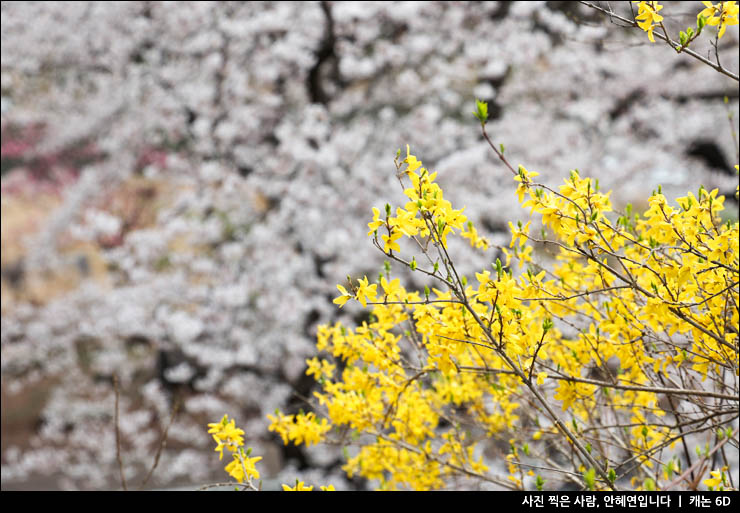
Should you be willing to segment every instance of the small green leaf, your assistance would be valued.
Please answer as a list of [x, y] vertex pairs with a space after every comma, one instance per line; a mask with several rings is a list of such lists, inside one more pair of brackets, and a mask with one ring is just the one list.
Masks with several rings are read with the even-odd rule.
[[592, 490], [594, 489], [595, 481], [595, 470], [592, 466], [591, 468], [583, 473], [584, 482], [587, 489]]
[[612, 468], [610, 468], [607, 474], [608, 479], [612, 484], [615, 482], [616, 478], [616, 473], [614, 469]]
[[475, 116], [481, 123], [483, 126], [487, 122], [488, 118], [488, 107], [487, 103], [480, 100], [476, 100], [476, 110], [477, 111], [473, 112]]
[[545, 480], [539, 475], [536, 476], [535, 484], [536, 488], [538, 491], [542, 491], [543, 489], [544, 484]]
[[671, 460], [666, 464], [664, 466], [664, 471], [670, 480], [671, 476], [672, 477], [675, 470], [674, 467], [674, 462], [675, 461]]
[[542, 324], [543, 332], [546, 333], [553, 327], [553, 321], [549, 318], [548, 318], [544, 320]]

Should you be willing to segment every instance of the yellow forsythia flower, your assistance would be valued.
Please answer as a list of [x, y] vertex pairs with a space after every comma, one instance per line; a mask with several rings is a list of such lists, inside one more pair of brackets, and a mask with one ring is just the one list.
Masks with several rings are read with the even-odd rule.
[[651, 42], [655, 42], [653, 32], [655, 26], [663, 20], [663, 17], [656, 13], [663, 8], [657, 1], [640, 1], [638, 7], [638, 15], [636, 18], [639, 27], [648, 33], [648, 36]]
[[342, 294], [334, 299], [332, 303], [338, 304], [340, 308], [350, 299], [352, 298], [352, 295], [348, 293], [346, 289], [342, 285], [337, 285], [337, 287]]
[[720, 25], [718, 36], [720, 39], [724, 34], [728, 25], [738, 25], [738, 13], [740, 10], [736, 1], [730, 1], [713, 4], [708, 1], [702, 1], [706, 8], [697, 15], [697, 18], [704, 17], [707, 25], [715, 26]]
[[297, 479], [295, 487], [291, 487], [285, 484], [282, 485], [283, 490], [286, 491], [311, 491], [313, 490], [313, 486], [305, 486], [305, 483], [302, 481], [298, 481]]
[[723, 470], [719, 470], [711, 471], [710, 474], [713, 477], [702, 481], [708, 488], [713, 489], [717, 487], [721, 490], [723, 489], [722, 485], [724, 484], [724, 479]]

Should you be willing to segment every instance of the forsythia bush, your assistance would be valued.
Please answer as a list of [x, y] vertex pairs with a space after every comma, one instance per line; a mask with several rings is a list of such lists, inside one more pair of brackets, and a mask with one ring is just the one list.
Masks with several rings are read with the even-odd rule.
[[[320, 326], [317, 347], [323, 356], [309, 359], [307, 372], [319, 383], [316, 413], [270, 415], [271, 428], [284, 442], [309, 445], [325, 441], [345, 446], [346, 474], [376, 480], [380, 489], [440, 489], [467, 478], [511, 489], [554, 489], [569, 483], [590, 490], [731, 488], [726, 445], [737, 449], [738, 383], [739, 266], [738, 222], [720, 220], [725, 198], [701, 187], [670, 204], [659, 188], [651, 194], [645, 213], [616, 212], [597, 182], [573, 169], [557, 189], [536, 181], [538, 173], [512, 165], [486, 133], [487, 105], [478, 101], [477, 115], [486, 141], [512, 174], [519, 203], [542, 223], [541, 233], [532, 233], [531, 222], [510, 225], [512, 240], [499, 259], [470, 278], [459, 273], [448, 240], [459, 236], [484, 252], [493, 246], [446, 198], [435, 177], [407, 147], [405, 159], [398, 151], [395, 162], [406, 199], [402, 206], [373, 209], [368, 235], [388, 259], [377, 284], [365, 277], [340, 285], [336, 305], [355, 300], [371, 310], [370, 319], [358, 326]], [[736, 2], [708, 3], [697, 24], [720, 26], [720, 38], [728, 24], [738, 23]], [[391, 275], [391, 260], [421, 274], [429, 284], [422, 290], [409, 290]], [[658, 2], [639, 2], [638, 25], [652, 37], [661, 20]], [[232, 449], [234, 460], [226, 470], [239, 481], [259, 476], [246, 452]], [[220, 451], [242, 438], [226, 418], [212, 429]], [[553, 261], [534, 261], [534, 248], [552, 249]], [[403, 251], [399, 241], [409, 239], [414, 252]], [[500, 453], [500, 469], [483, 463], [491, 461]], [[693, 32], [681, 40], [685, 47], [697, 35]]]
[[[387, 266], [378, 284], [361, 278], [334, 300], [341, 306], [353, 299], [373, 309], [370, 321], [353, 328], [339, 324], [319, 327], [317, 347], [326, 355], [306, 362], [322, 390], [314, 394], [328, 417], [320, 419], [314, 413], [270, 416], [271, 428], [287, 443], [311, 445], [325, 440], [360, 448], [343, 466], [348, 474], [378, 480], [381, 489], [441, 489], [455, 476], [475, 478], [514, 489], [553, 487], [556, 481], [573, 481], [590, 489], [613, 489], [623, 482], [637, 488], [695, 487], [708, 471], [707, 487], [728, 488], [726, 469], [711, 469], [710, 462], [725, 459], [724, 445], [738, 436], [729, 426], [738, 416], [738, 223], [718, 221], [725, 198], [702, 188], [670, 205], [659, 191], [649, 197], [650, 208], [641, 216], [630, 211], [614, 215], [608, 193], [600, 192], [598, 182], [573, 171], [557, 190], [535, 181], [537, 174], [520, 166], [513, 176], [520, 204], [540, 217], [547, 235], [530, 235], [530, 223], [514, 226], [505, 264], [497, 260], [490, 270], [481, 270], [470, 283], [458, 273], [448, 249], [448, 237], [460, 236], [484, 251], [490, 244], [444, 196], [432, 173], [409, 151], [397, 165], [410, 182], [405, 206], [373, 212], [369, 235], [388, 258], [428, 277], [435, 285], [422, 291], [407, 291]], [[229, 446], [235, 457], [226, 469], [237, 481], [259, 476], [247, 454], [228, 444], [241, 441], [242, 432], [225, 421], [212, 427], [220, 451]], [[507, 476], [496, 475], [483, 463], [478, 446], [487, 439], [505, 440]], [[556, 247], [558, 258], [550, 271], [532, 260], [534, 244]], [[405, 236], [415, 242], [420, 257], [403, 255], [397, 240]], [[527, 269], [517, 279], [508, 267], [512, 258]], [[701, 432], [704, 447], [690, 440]]]
[[[655, 489], [689, 478], [695, 482], [709, 469], [714, 454], [737, 433], [726, 426], [738, 416], [738, 223], [718, 221], [725, 198], [701, 188], [670, 205], [659, 191], [649, 197], [650, 208], [642, 215], [614, 214], [609, 198], [593, 180], [573, 171], [557, 190], [535, 181], [537, 174], [521, 166], [513, 173], [520, 204], [539, 216], [548, 234], [536, 237], [530, 234], [530, 224], [514, 226], [506, 264], [498, 261], [469, 281], [458, 273], [448, 249], [448, 237], [460, 236], [482, 249], [491, 246], [444, 196], [432, 173], [407, 149], [407, 157], [396, 165], [409, 180], [406, 205], [381, 213], [375, 208], [368, 235], [389, 258], [425, 275], [436, 284], [421, 291], [408, 291], [387, 271], [376, 285], [364, 277], [334, 300], [340, 306], [352, 299], [373, 307], [370, 321], [351, 329], [340, 324], [319, 327], [318, 348], [328, 356], [307, 361], [322, 390], [314, 394], [329, 417], [320, 421], [312, 414], [271, 416], [271, 428], [287, 442], [314, 444], [337, 429], [339, 443], [360, 446], [344, 467], [348, 474], [379, 480], [380, 488], [442, 489], [453, 476], [468, 476], [516, 489], [523, 488], [528, 475], [536, 489], [559, 480], [572, 480], [590, 489], [614, 489], [622, 478], [636, 488]], [[477, 445], [490, 437], [508, 441], [507, 477], [496, 476], [482, 461]], [[557, 248], [557, 263], [549, 270], [532, 262], [534, 243]], [[696, 432], [711, 433], [711, 441], [692, 455], [686, 438]], [[404, 256], [397, 241], [404, 236], [414, 241], [421, 256]], [[727, 486], [724, 470], [714, 470], [707, 486]], [[511, 258], [528, 267], [518, 279], [508, 268]], [[677, 451], [683, 451], [691, 471], [683, 469]], [[479, 115], [485, 116], [485, 104], [479, 104]], [[508, 166], [502, 152], [493, 148]]]

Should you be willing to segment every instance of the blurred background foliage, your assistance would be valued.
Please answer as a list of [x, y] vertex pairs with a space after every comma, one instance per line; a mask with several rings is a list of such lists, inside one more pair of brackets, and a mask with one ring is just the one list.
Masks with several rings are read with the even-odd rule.
[[[702, 184], [727, 196], [728, 215], [738, 217], [734, 201], [738, 86], [720, 74], [574, 2], [7, 2], [2, 4], [2, 306], [2, 488], [119, 488], [113, 420], [113, 376], [120, 378], [122, 453], [127, 480], [144, 479], [176, 403], [180, 405], [157, 470], [147, 487], [195, 486], [222, 476], [203, 426], [229, 412], [245, 430], [247, 442], [263, 457], [263, 475], [275, 480], [332, 483], [339, 489], [366, 487], [343, 476], [339, 450], [286, 447], [267, 431], [266, 413], [298, 411], [312, 391], [304, 360], [313, 354], [317, 324], [367, 315], [353, 304], [339, 311], [331, 301], [346, 274], [377, 276], [383, 261], [365, 234], [372, 207], [403, 200], [392, 164], [396, 149], [410, 143], [438, 178], [449, 198], [495, 243], [509, 243], [508, 222], [527, 217], [516, 209], [510, 178], [498, 169], [471, 115], [476, 97], [489, 102], [489, 131], [513, 159], [542, 174], [542, 181], [556, 185], [573, 167], [599, 179], [619, 207], [631, 201], [640, 211], [651, 190], [661, 184], [669, 201]], [[695, 22], [694, 6], [670, 1], [663, 12], [666, 24], [677, 31]], [[465, 273], [496, 260], [495, 249], [481, 255], [460, 244], [452, 248]], [[723, 63], [737, 74], [738, 34], [731, 28], [719, 43]], [[485, 455], [493, 462], [501, 456], [494, 448]]]

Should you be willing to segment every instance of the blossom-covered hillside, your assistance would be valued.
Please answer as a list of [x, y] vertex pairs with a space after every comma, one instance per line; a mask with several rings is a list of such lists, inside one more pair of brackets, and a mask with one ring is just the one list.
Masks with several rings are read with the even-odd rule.
[[[378, 275], [384, 260], [365, 235], [373, 206], [382, 209], [390, 195], [403, 202], [392, 161], [397, 149], [410, 144], [437, 175], [447, 194], [493, 243], [509, 243], [508, 225], [516, 204], [509, 182], [482, 139], [472, 113], [477, 97], [490, 103], [489, 133], [507, 152], [552, 181], [576, 167], [599, 179], [615, 205], [641, 204], [659, 183], [671, 200], [699, 182], [726, 195], [730, 213], [736, 184], [732, 123], [716, 123], [738, 109], [738, 85], [713, 70], [573, 2], [6, 2], [2, 4], [2, 488], [31, 486], [92, 489], [120, 487], [114, 419], [114, 375], [120, 382], [120, 451], [127, 480], [138, 484], [145, 478], [176, 404], [180, 405], [149, 487], [204, 484], [222, 472], [203, 425], [229, 411], [246, 431], [245, 439], [263, 459], [265, 478], [332, 482], [340, 489], [364, 487], [342, 474], [340, 450], [286, 448], [268, 429], [267, 413], [302, 409], [312, 389], [304, 361], [315, 352], [316, 325], [347, 317], [362, 320], [363, 311], [350, 303], [340, 311], [332, 301], [349, 269], [353, 278]], [[463, 272], [496, 261], [495, 249], [483, 254], [459, 244], [453, 247]], [[737, 74], [738, 31], [729, 29], [718, 44], [723, 63]], [[669, 22], [679, 28], [694, 21], [695, 13], [676, 4]]]

